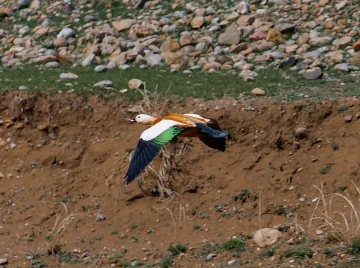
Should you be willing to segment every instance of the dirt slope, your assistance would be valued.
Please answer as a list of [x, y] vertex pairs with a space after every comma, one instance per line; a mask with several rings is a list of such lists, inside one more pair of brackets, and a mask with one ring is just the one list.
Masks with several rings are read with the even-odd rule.
[[[183, 106], [177, 104], [165, 111], [196, 112], [217, 119], [222, 127], [232, 131], [225, 154], [204, 147], [198, 140], [179, 140], [177, 150], [188, 148], [174, 159], [178, 169], [174, 170], [171, 188], [177, 195], [170, 201], [161, 199], [150, 191], [158, 185], [153, 174], [148, 172], [140, 188], [137, 180], [125, 189], [121, 182], [128, 164], [128, 151], [134, 148], [144, 126], [129, 124], [125, 119], [134, 115], [128, 112], [129, 105], [117, 102], [106, 103], [96, 98], [86, 100], [79, 97], [67, 96], [44, 97], [5, 95], [1, 96], [0, 111], [1, 128], [0, 169], [2, 176], [0, 183], [0, 257], [8, 257], [9, 267], [41, 267], [45, 262], [50, 267], [69, 267], [71, 262], [78, 262], [77, 267], [120, 267], [124, 260], [143, 260], [147, 263], [153, 263], [165, 255], [171, 243], [188, 243], [186, 253], [175, 257], [176, 267], [218, 267], [222, 263], [228, 267], [258, 267], [260, 263], [268, 267], [296, 267], [344, 263], [353, 257], [343, 248], [338, 248], [357, 235], [355, 230], [358, 225], [348, 203], [338, 195], [334, 197], [330, 214], [343, 211], [349, 222], [349, 233], [340, 215], [336, 216], [340, 224], [335, 227], [344, 231], [344, 243], [334, 238], [333, 230], [321, 220], [314, 220], [309, 228], [309, 220], [317, 203], [319, 192], [313, 185], [323, 188], [327, 201], [332, 193], [346, 193], [358, 203], [355, 188], [351, 181], [360, 186], [359, 171], [360, 120], [356, 118], [360, 106], [358, 101], [351, 100], [335, 103], [312, 104], [306, 103], [281, 104], [268, 101], [236, 101], [226, 100], [202, 102], [188, 99]], [[283, 237], [277, 242], [274, 256], [264, 260], [257, 258], [260, 251], [251, 238], [253, 232], [262, 227], [273, 227], [278, 225], [284, 226]], [[206, 262], [209, 252], [203, 249], [206, 243], [223, 243], [233, 236], [241, 236], [245, 239], [246, 251], [234, 256], [231, 250], [219, 252]], [[311, 259], [279, 258], [285, 250], [296, 246], [309, 247], [313, 254]], [[57, 225], [66, 224], [62, 234], [57, 236], [51, 233], [58, 217]], [[335, 255], [323, 254], [322, 248], [336, 248]], [[294, 132], [300, 127], [305, 127], [307, 131], [303, 138]], [[320, 217], [324, 211], [321, 202], [314, 213]], [[160, 156], [153, 163], [154, 169], [159, 170]], [[64, 207], [61, 202], [65, 205], [70, 220], [61, 222], [66, 216]], [[97, 221], [99, 210], [106, 219]], [[352, 115], [352, 122], [345, 122], [346, 115]], [[302, 227], [307, 235], [296, 234]], [[237, 261], [233, 264], [226, 264], [232, 259]], [[49, 248], [56, 252], [48, 255]], [[233, 197], [240, 195], [241, 200]], [[321, 231], [315, 232], [320, 225]]]

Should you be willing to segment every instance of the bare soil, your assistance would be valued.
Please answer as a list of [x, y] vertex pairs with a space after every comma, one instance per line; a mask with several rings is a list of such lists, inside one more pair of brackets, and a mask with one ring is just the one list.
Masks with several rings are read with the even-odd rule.
[[[198, 139], [178, 139], [177, 150], [187, 148], [175, 157], [171, 183], [168, 187], [175, 195], [164, 198], [158, 197], [157, 180], [153, 173], [147, 170], [141, 184], [138, 180], [125, 187], [122, 182], [129, 160], [129, 152], [135, 147], [138, 138], [145, 127], [128, 123], [126, 119], [135, 115], [127, 110], [136, 110], [136, 105], [112, 101], [106, 102], [95, 97], [87, 99], [68, 95], [46, 97], [8, 94], [0, 96], [0, 146], [0, 236], [0, 257], [8, 257], [9, 267], [42, 267], [41, 262], [51, 267], [120, 267], [128, 260], [141, 260], [150, 264], [166, 255], [170, 244], [187, 244], [186, 252], [175, 256], [176, 267], [219, 267], [259, 267], [307, 267], [338, 266], [354, 259], [348, 249], [352, 238], [356, 237], [358, 224], [349, 204], [342, 196], [334, 196], [329, 213], [339, 222], [334, 228], [320, 219], [310, 220], [313, 215], [323, 217], [325, 212], [318, 187], [322, 186], [327, 201], [333, 193], [347, 194], [358, 208], [358, 194], [354, 185], [360, 185], [360, 151], [360, 122], [357, 118], [360, 109], [359, 100], [318, 103], [305, 102], [289, 103], [278, 103], [268, 100], [239, 100], [225, 99], [214, 101], [186, 100], [184, 104], [169, 104], [163, 112], [195, 112], [218, 120], [222, 127], [231, 131], [225, 153], [206, 148]], [[252, 240], [252, 233], [262, 227], [279, 228], [283, 235], [272, 247], [276, 249], [275, 255], [264, 260], [258, 257], [265, 249], [260, 249]], [[223, 243], [235, 236], [245, 239], [246, 251], [235, 254], [230, 250], [220, 251], [206, 262], [208, 252], [200, 250], [207, 244]], [[286, 250], [297, 247], [309, 248], [313, 254], [311, 258], [280, 258]], [[294, 130], [303, 126], [308, 130], [304, 136], [298, 136]], [[151, 165], [159, 171], [161, 159], [160, 154]], [[325, 248], [335, 248], [335, 254], [323, 253]], [[348, 222], [348, 230], [343, 218], [335, 212], [343, 212]], [[352, 115], [350, 123], [345, 120], [347, 115]], [[237, 260], [232, 266], [226, 263], [231, 260]], [[106, 218], [99, 220], [100, 210]], [[160, 113], [160, 106], [153, 113]]]

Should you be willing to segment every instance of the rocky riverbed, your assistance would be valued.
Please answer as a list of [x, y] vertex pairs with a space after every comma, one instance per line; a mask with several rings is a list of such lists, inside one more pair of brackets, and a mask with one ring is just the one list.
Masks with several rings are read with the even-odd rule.
[[0, 58], [4, 68], [16, 67], [35, 63], [48, 68], [56, 68], [60, 65], [69, 63], [94, 68], [94, 72], [102, 72], [112, 68], [127, 69], [136, 64], [141, 67], [167, 66], [174, 71], [178, 70], [189, 73], [199, 69], [205, 72], [215, 72], [222, 70], [233, 72], [246, 81], [256, 79], [257, 71], [265, 66], [273, 66], [280, 69], [287, 68], [301, 74], [307, 79], [322, 79], [330, 70], [337, 70], [350, 75], [358, 75], [360, 60], [360, 11], [357, 0], [334, 1], [330, 0], [314, 1], [310, 0], [300, 1], [269, 0], [257, 1], [164, 1], [158, 0], [146, 2], [143, 8], [136, 8], [136, 2], [127, 0], [119, 1], [100, 0], [96, 1], [58, 1], [22, 0], [16, 3], [6, 0], [0, 2]]

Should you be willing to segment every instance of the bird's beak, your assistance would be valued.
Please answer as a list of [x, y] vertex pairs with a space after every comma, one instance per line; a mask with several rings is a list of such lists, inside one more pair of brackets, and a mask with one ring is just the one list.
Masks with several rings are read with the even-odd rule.
[[129, 122], [132, 123], [136, 123], [136, 120], [134, 119], [129, 119]]

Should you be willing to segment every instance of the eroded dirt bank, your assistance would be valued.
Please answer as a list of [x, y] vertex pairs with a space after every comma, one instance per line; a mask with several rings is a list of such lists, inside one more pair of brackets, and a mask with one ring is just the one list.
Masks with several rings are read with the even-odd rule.
[[[269, 267], [288, 267], [290, 258], [279, 259], [284, 250], [300, 245], [309, 248], [313, 254], [311, 260], [295, 259], [297, 265], [320, 263], [326, 265], [332, 262], [339, 264], [352, 258], [344, 250], [334, 255], [326, 255], [319, 249], [327, 247], [338, 248], [347, 238], [356, 236], [357, 221], [351, 213], [351, 206], [340, 196], [334, 196], [330, 213], [340, 223], [334, 226], [345, 234], [344, 239], [331, 239], [334, 230], [322, 220], [313, 220], [309, 229], [309, 221], [317, 204], [319, 192], [313, 185], [323, 188], [327, 203], [332, 193], [349, 194], [358, 209], [358, 197], [352, 181], [359, 186], [360, 142], [360, 122], [357, 118], [360, 108], [359, 102], [354, 100], [319, 104], [301, 102], [289, 104], [274, 103], [265, 100], [237, 101], [227, 100], [202, 102], [188, 99], [184, 104], [174, 104], [171, 110], [167, 107], [164, 112], [195, 112], [217, 119], [222, 127], [232, 131], [225, 154], [207, 148], [197, 140], [179, 140], [178, 149], [185, 149], [175, 160], [178, 172], [174, 172], [171, 187], [177, 194], [171, 201], [158, 199], [155, 178], [150, 172], [141, 186], [136, 181], [125, 189], [121, 181], [128, 165], [128, 154], [135, 145], [145, 126], [129, 124], [125, 118], [133, 116], [128, 110], [136, 110], [134, 106], [117, 102], [105, 102], [96, 98], [85, 99], [71, 96], [40, 97], [8, 94], [1, 96], [0, 109], [0, 164], [0, 235], [0, 256], [7, 257], [10, 266], [27, 267], [44, 260], [50, 267], [68, 266], [71, 261], [78, 262], [77, 266], [120, 267], [122, 260], [138, 259], [150, 263], [162, 258], [171, 243], [188, 244], [186, 253], [175, 257], [177, 267], [209, 266], [236, 260], [235, 266], [258, 267], [260, 263]], [[263, 261], [257, 257], [260, 252], [250, 238], [254, 231], [262, 227], [273, 227], [280, 224], [284, 225], [283, 237], [276, 244], [278, 248], [273, 256]], [[222, 243], [234, 235], [245, 237], [246, 251], [234, 257], [231, 251], [218, 252], [209, 262], [203, 261], [209, 253], [204, 248], [205, 242]], [[324, 217], [323, 205], [320, 201], [314, 215]], [[334, 212], [342, 212], [348, 221], [348, 233], [342, 217]], [[161, 161], [159, 155], [152, 166], [158, 171]], [[52, 232], [62, 224], [62, 234]], [[305, 237], [295, 233], [302, 230], [309, 235]], [[296, 134], [299, 127], [304, 127], [307, 131]], [[99, 211], [106, 217], [103, 221]], [[56, 252], [48, 254], [49, 248]], [[310, 239], [318, 241], [310, 244]]]

